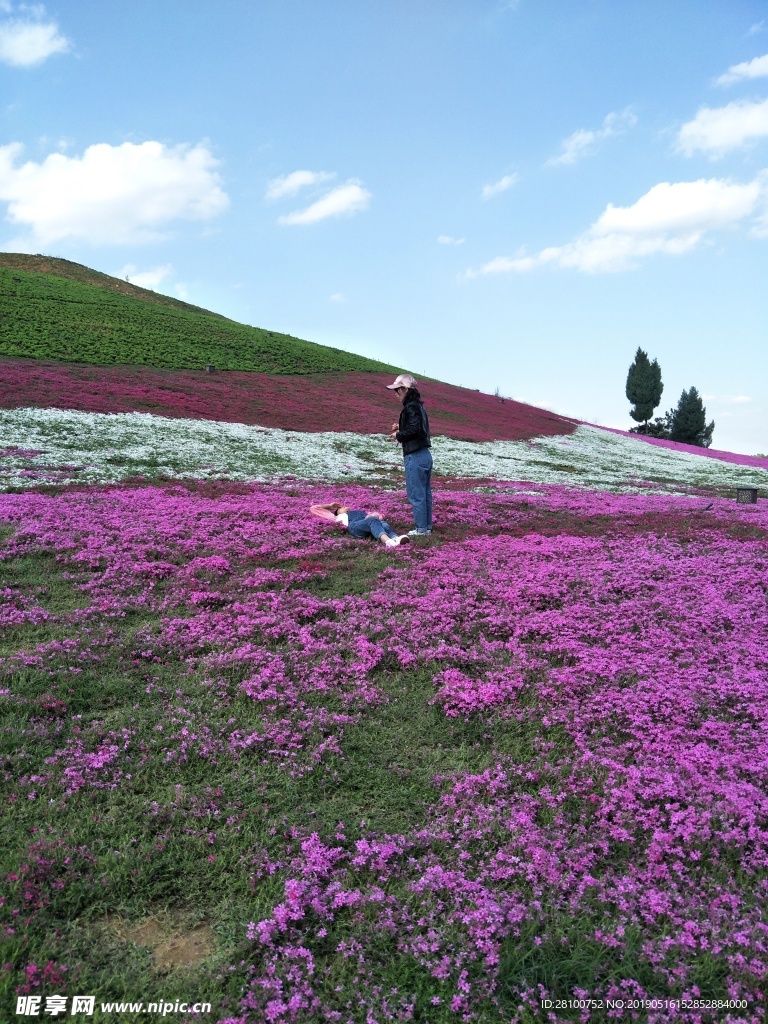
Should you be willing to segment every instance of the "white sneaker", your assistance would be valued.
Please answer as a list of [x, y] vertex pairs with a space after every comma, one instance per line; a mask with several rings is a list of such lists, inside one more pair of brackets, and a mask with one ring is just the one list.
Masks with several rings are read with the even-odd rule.
[[430, 536], [432, 531], [429, 529], [415, 529], [408, 532], [407, 536], [411, 537], [416, 536]]
[[410, 538], [406, 535], [401, 535], [394, 538], [385, 537], [385, 545], [389, 548], [400, 546], [403, 543], [408, 543]]

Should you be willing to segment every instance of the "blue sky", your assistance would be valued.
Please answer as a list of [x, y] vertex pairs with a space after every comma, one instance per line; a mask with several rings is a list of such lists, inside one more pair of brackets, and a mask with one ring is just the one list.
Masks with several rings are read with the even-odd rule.
[[665, 387], [659, 414], [676, 403], [682, 389], [696, 385], [716, 426], [713, 446], [745, 453], [768, 452], [768, 3], [764, 0], [211, 0], [49, 1], [43, 5], [0, 0], [0, 249], [57, 255], [197, 303], [235, 319], [387, 360], [415, 373], [514, 397], [589, 421], [626, 428], [630, 425], [624, 380], [638, 344], [660, 361]]

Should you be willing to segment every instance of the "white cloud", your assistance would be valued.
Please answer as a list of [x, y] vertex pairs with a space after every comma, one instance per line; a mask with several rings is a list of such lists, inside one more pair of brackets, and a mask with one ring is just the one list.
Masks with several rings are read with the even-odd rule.
[[720, 404], [735, 405], [744, 405], [752, 402], [753, 400], [750, 396], [742, 395], [735, 395], [719, 396], [712, 394], [710, 395], [702, 395], [703, 399], [709, 401]]
[[503, 177], [495, 183], [484, 185], [481, 194], [484, 200], [489, 199], [505, 191], [511, 187], [518, 181], [518, 174], [511, 174]]
[[349, 216], [367, 209], [372, 195], [355, 179], [349, 179], [346, 183], [331, 190], [318, 200], [302, 210], [298, 210], [279, 218], [278, 223], [285, 225], [306, 225], [316, 223], [331, 217], [336, 217], [345, 215]]
[[677, 149], [688, 157], [699, 151], [718, 157], [751, 141], [768, 136], [768, 99], [761, 102], [738, 101], [719, 108], [701, 107], [693, 120], [683, 125], [678, 135]]
[[637, 123], [637, 118], [629, 108], [621, 112], [611, 112], [604, 118], [601, 128], [596, 130], [579, 129], [563, 141], [561, 145], [562, 152], [558, 156], [546, 161], [546, 166], [569, 165], [592, 153], [603, 140], [622, 134]]
[[[498, 273], [523, 272], [547, 265], [570, 268], [589, 273], [628, 270], [635, 266], [639, 259], [660, 253], [680, 255], [693, 249], [711, 232], [728, 228], [760, 212], [768, 200], [768, 172], [763, 172], [750, 183], [737, 184], [717, 179], [657, 184], [631, 206], [617, 207], [610, 204], [591, 227], [574, 241], [562, 246], [548, 247], [533, 255], [521, 254], [515, 257], [497, 257], [478, 268], [466, 270], [464, 277], [469, 278]], [[759, 219], [753, 233], [759, 234]]]
[[466, 238], [455, 238], [451, 236], [447, 235], [441, 235], [437, 237], [437, 242], [442, 245], [459, 245], [464, 244]]
[[127, 264], [118, 272], [117, 276], [126, 280], [130, 283], [143, 288], [154, 290], [167, 278], [173, 273], [173, 267], [170, 263], [144, 271], [138, 271], [138, 268], [133, 264]]
[[[45, 12], [42, 7], [22, 7], [21, 10], [33, 17], [13, 18], [0, 23], [0, 62], [17, 67], [30, 67], [41, 64], [53, 54], [69, 52], [70, 43], [59, 31], [55, 22], [42, 20]], [[13, 6], [9, 3], [2, 3], [0, 7], [0, 12], [11, 13]]]
[[716, 80], [716, 84], [721, 85], [729, 85], [741, 81], [754, 79], [762, 77], [768, 77], [768, 54], [750, 60], [731, 66], [726, 73], [720, 76]]
[[329, 296], [329, 301], [335, 303], [340, 304], [346, 302], [346, 298], [345, 294], [340, 292], [336, 292]]
[[747, 32], [747, 36], [752, 36], [760, 33], [764, 30], [765, 26], [765, 21], [761, 19], [761, 21], [753, 24]]
[[603, 236], [619, 232], [649, 235], [665, 233], [683, 234], [692, 231], [699, 232], [722, 228], [743, 218], [753, 211], [766, 186], [763, 178], [756, 178], [753, 182], [746, 184], [734, 184], [727, 180], [713, 179], [673, 183], [664, 182], [656, 185], [630, 207], [616, 207], [610, 203], [592, 229]]
[[15, 246], [43, 248], [62, 239], [77, 239], [93, 244], [119, 244], [148, 242], [163, 237], [159, 230], [175, 220], [206, 220], [224, 211], [229, 204], [216, 169], [218, 163], [205, 144], [170, 146], [152, 141], [139, 144], [125, 143], [116, 147], [103, 143], [88, 147], [81, 157], [54, 153], [41, 162], [19, 163], [23, 147], [17, 143], [0, 147], [0, 200], [8, 204], [7, 220], [28, 230], [26, 238], [14, 239]]
[[316, 172], [305, 170], [298, 170], [287, 175], [275, 178], [268, 182], [266, 193], [266, 199], [275, 200], [295, 195], [303, 188], [326, 182], [333, 179], [336, 175], [332, 172]]

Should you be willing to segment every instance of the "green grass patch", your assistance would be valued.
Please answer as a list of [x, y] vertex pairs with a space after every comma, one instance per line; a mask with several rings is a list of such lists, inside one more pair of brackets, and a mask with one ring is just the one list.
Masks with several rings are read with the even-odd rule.
[[84, 607], [88, 602], [86, 597], [70, 578], [71, 574], [56, 560], [56, 556], [50, 552], [35, 551], [22, 556], [0, 561], [0, 584], [27, 596], [33, 595], [40, 606], [55, 614], [64, 614], [78, 608]]
[[[607, 916], [556, 917], [543, 922], [539, 927], [529, 926], [520, 936], [510, 936], [503, 944], [498, 973], [500, 1004], [513, 1011], [519, 1001], [518, 991], [542, 985], [553, 999], [575, 999], [577, 988], [590, 992], [607, 992], [612, 985], [620, 985], [622, 981], [633, 981], [642, 986], [647, 998], [678, 998], [694, 984], [700, 991], [700, 1000], [728, 1000], [727, 981], [730, 969], [725, 958], [715, 958], [708, 951], [699, 952], [687, 965], [688, 973], [685, 980], [669, 980], [676, 963], [665, 964], [662, 969], [654, 967], [643, 954], [644, 933], [636, 926], [629, 926], [617, 933], [615, 925]], [[583, 1011], [577, 1008], [561, 1007], [557, 1009], [558, 1019], [578, 1022]], [[607, 1012], [598, 1010], [590, 1017], [590, 1021], [602, 1021], [611, 1019]]]
[[71, 627], [61, 620], [69, 613], [76, 609], [87, 607], [90, 599], [77, 586], [52, 553], [35, 551], [20, 557], [0, 561], [0, 589], [6, 589], [3, 601], [17, 607], [27, 621], [7, 624], [0, 636], [0, 658], [53, 640], [66, 638]]
[[315, 771], [304, 777], [294, 789], [294, 806], [287, 816], [293, 822], [311, 823], [320, 834], [331, 835], [338, 820], [349, 824], [348, 835], [358, 834], [363, 820], [368, 830], [390, 834], [407, 834], [425, 825], [428, 808], [440, 797], [441, 783], [464, 772], [480, 772], [503, 757], [522, 764], [533, 758], [538, 728], [504, 720], [473, 717], [468, 720], [447, 718], [441, 709], [430, 704], [435, 692], [432, 681], [433, 667], [413, 671], [395, 672], [382, 682], [385, 700], [364, 715], [358, 724], [345, 728], [341, 756], [333, 756], [324, 771]]
[[[8, 255], [0, 263], [0, 299], [4, 308], [0, 324], [0, 355], [100, 364], [141, 365], [177, 369], [202, 369], [210, 363], [220, 370], [238, 370], [282, 374], [364, 370], [398, 372], [388, 364], [265, 329], [244, 325], [210, 312], [88, 270], [63, 261]], [[25, 270], [13, 265], [23, 263]]]
[[[339, 545], [319, 563], [307, 567], [318, 569], [317, 574], [309, 579], [296, 581], [290, 588], [304, 590], [319, 598], [330, 600], [347, 596], [360, 596], [369, 593], [374, 587], [382, 571], [391, 566], [397, 567], [397, 559], [379, 543], [348, 540]], [[301, 565], [295, 560], [290, 565], [295, 568]]]

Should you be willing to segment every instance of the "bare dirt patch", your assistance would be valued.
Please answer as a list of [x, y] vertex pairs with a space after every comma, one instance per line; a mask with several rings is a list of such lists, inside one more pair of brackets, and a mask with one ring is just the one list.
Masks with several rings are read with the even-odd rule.
[[149, 948], [156, 967], [165, 971], [195, 966], [212, 955], [216, 947], [214, 934], [210, 926], [204, 923], [191, 926], [181, 915], [159, 914], [132, 923], [119, 918], [106, 918], [101, 922], [121, 940]]

